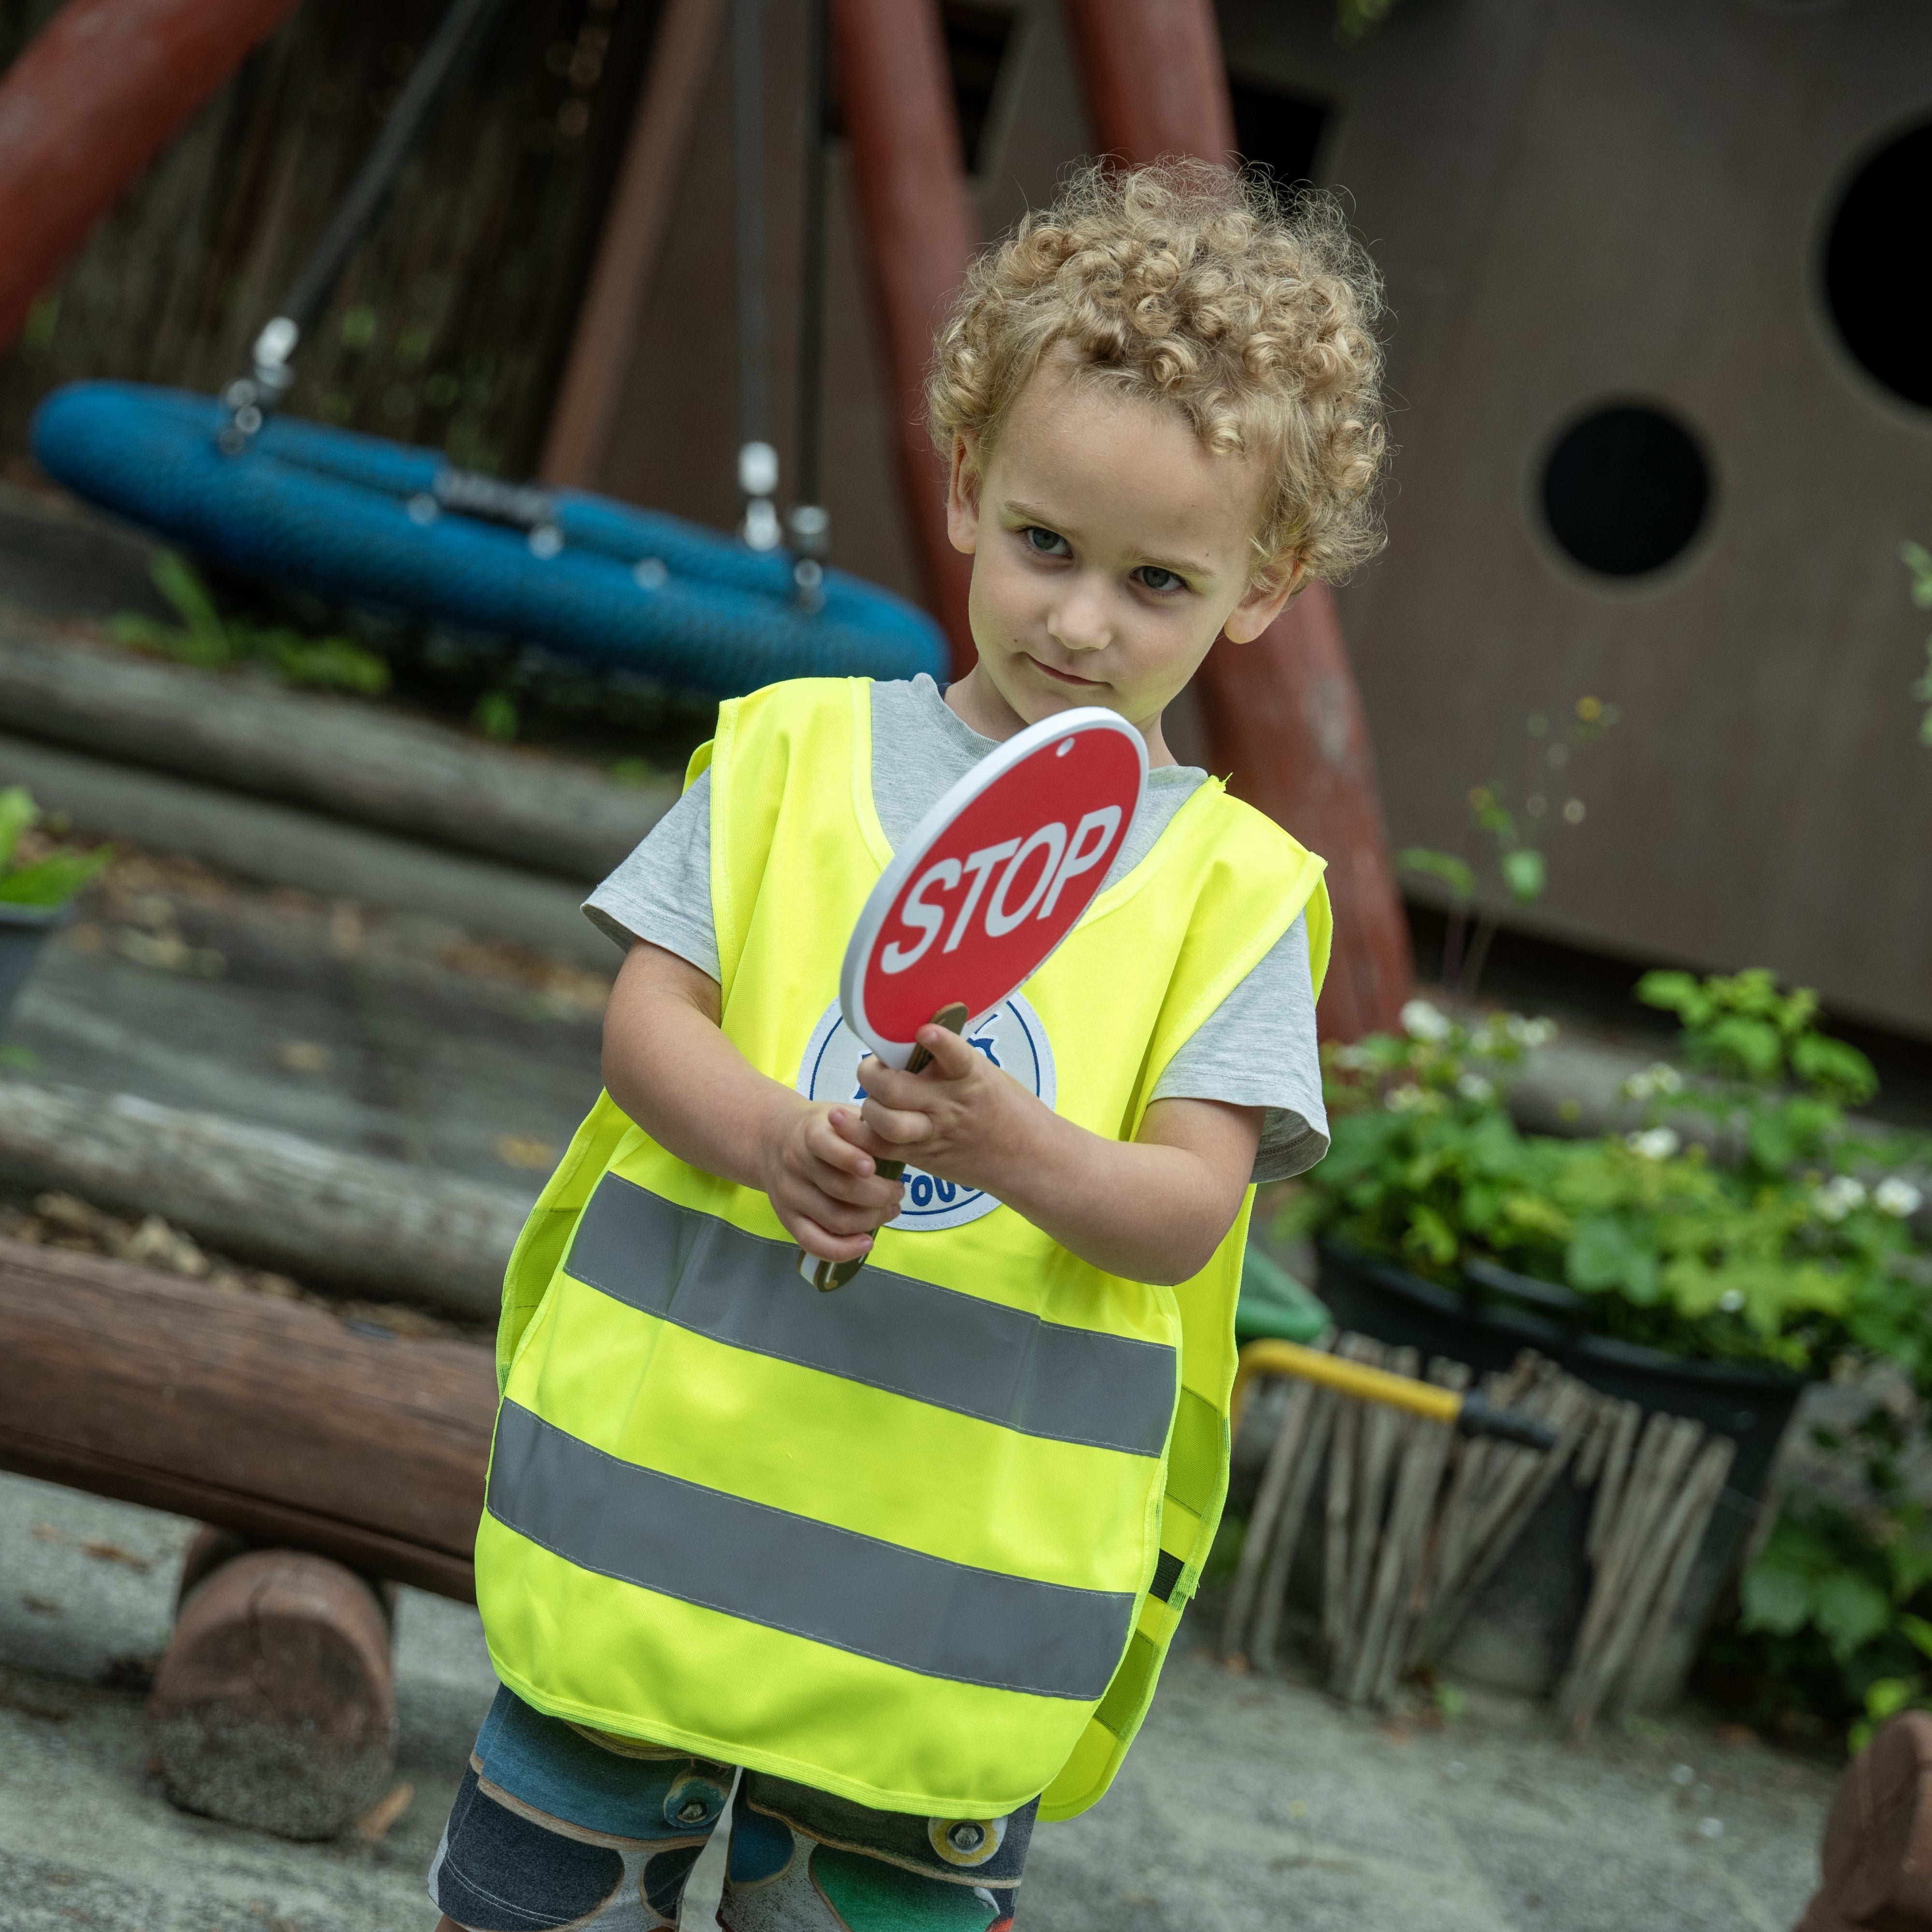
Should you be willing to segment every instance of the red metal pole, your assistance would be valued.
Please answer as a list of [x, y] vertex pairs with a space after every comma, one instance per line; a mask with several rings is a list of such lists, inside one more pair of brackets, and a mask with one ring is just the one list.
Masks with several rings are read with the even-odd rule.
[[163, 146], [221, 86], [249, 50], [292, 10], [296, 0], [69, 0], [0, 80], [0, 348], [16, 337], [36, 298], [52, 284], [105, 212]]
[[[1323, 1036], [1345, 1040], [1396, 1025], [1413, 972], [1406, 923], [1389, 860], [1369, 734], [1332, 596], [1319, 582], [1304, 590], [1262, 637], [1245, 646], [1217, 644], [1196, 680], [1216, 765], [1232, 775], [1231, 788], [1330, 860], [1328, 881], [1335, 920], [1335, 952], [1318, 1012]], [[1136, 165], [1172, 154], [1224, 160], [1234, 148], [1232, 106], [1211, 0], [1062, 0], [1078, 55], [1098, 150]]]
[[971, 560], [952, 549], [946, 532], [946, 467], [932, 449], [925, 428], [924, 385], [935, 332], [979, 244], [975, 214], [968, 194], [938, 11], [934, 0], [832, 0], [831, 14], [841, 96], [878, 314], [884, 338], [891, 410], [902, 488], [932, 610], [949, 634], [954, 676], [963, 676], [976, 661], [967, 616]]

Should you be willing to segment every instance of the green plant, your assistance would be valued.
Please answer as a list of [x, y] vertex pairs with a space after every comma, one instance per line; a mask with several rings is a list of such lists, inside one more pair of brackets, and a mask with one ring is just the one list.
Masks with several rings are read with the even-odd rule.
[[[1912, 576], [1910, 594], [1913, 604], [1920, 610], [1932, 610], [1932, 554], [1914, 542], [1901, 544], [1899, 555]], [[1920, 720], [1919, 734], [1921, 742], [1932, 747], [1932, 637], [1926, 640], [1927, 671], [1910, 686], [1913, 697], [1928, 702], [1928, 708]]]
[[169, 549], [157, 549], [149, 557], [150, 578], [181, 622], [173, 626], [140, 614], [123, 613], [110, 620], [110, 632], [123, 645], [164, 656], [200, 668], [224, 670], [249, 662], [266, 662], [286, 682], [298, 686], [346, 691], [367, 697], [381, 697], [389, 688], [390, 670], [385, 659], [342, 635], [315, 638], [292, 627], [264, 625], [249, 617], [222, 615], [207, 584], [185, 557]]
[[[1469, 1028], [1419, 1000], [1404, 1009], [1402, 1034], [1376, 1036], [1324, 1054], [1332, 1148], [1286, 1210], [1283, 1235], [1322, 1234], [1448, 1283], [1460, 1283], [1471, 1262], [1485, 1262], [1575, 1292], [1593, 1330], [1682, 1355], [1761, 1362], [1808, 1372], [1855, 1347], [1932, 1372], [1932, 1339], [1923, 1332], [1928, 1261], [1908, 1226], [1918, 1191], [1896, 1174], [1870, 1187], [1855, 1172], [1906, 1150], [1850, 1133], [1839, 1102], [1848, 1094], [1868, 1092], [1869, 1067], [1849, 1048], [1819, 1035], [1809, 995], [1780, 994], [1767, 974], [1678, 984], [1682, 976], [1652, 976], [1648, 996], [1684, 1014], [1686, 1058], [1703, 1074], [1692, 1083], [1663, 1064], [1630, 1083], [1629, 1097], [1648, 1103], [1644, 1126], [1576, 1139], [1523, 1133], [1508, 1116], [1502, 1091], [1526, 1051], [1554, 1034], [1548, 1022], [1493, 1018]], [[1701, 1112], [1712, 1144], [1684, 1138]], [[1778, 1046], [1774, 1066], [1757, 1028], [1768, 1028]]]
[[1396, 3], [1396, 0], [1336, 0], [1336, 36], [1344, 43], [1358, 40], [1384, 19]]
[[[1526, 722], [1522, 808], [1512, 808], [1507, 789], [1499, 781], [1476, 786], [1468, 794], [1472, 828], [1491, 841], [1499, 884], [1510, 901], [1519, 905], [1531, 905], [1543, 895], [1548, 882], [1548, 861], [1538, 838], [1550, 810], [1550, 792], [1562, 778], [1576, 752], [1596, 742], [1618, 721], [1618, 708], [1587, 695], [1576, 702], [1573, 718], [1555, 734], [1547, 715], [1532, 712]], [[1477, 884], [1474, 868], [1456, 854], [1413, 846], [1396, 854], [1398, 870], [1434, 878], [1447, 886], [1450, 902], [1442, 977], [1465, 999], [1474, 999], [1498, 920], [1487, 909], [1471, 919]], [[1582, 823], [1586, 810], [1581, 798], [1573, 795], [1564, 801], [1557, 815], [1572, 827]]]
[[472, 724], [485, 736], [498, 742], [512, 742], [518, 737], [521, 722], [520, 709], [514, 696], [506, 690], [495, 689], [485, 692], [477, 699], [472, 715]]
[[43, 814], [26, 788], [16, 785], [0, 790], [0, 902], [52, 909], [71, 901], [112, 857], [112, 848], [104, 846], [90, 850], [59, 846], [43, 850], [31, 860], [20, 858], [22, 845], [40, 824]]

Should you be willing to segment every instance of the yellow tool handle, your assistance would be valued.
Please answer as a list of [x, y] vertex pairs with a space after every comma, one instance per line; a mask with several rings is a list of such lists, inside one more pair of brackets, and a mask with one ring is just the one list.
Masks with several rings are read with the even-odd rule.
[[1513, 1410], [1495, 1408], [1477, 1390], [1461, 1392], [1281, 1340], [1261, 1339], [1243, 1347], [1230, 1402], [1231, 1430], [1238, 1430], [1247, 1384], [1257, 1376], [1291, 1376], [1328, 1385], [1346, 1395], [1408, 1410], [1430, 1420], [1450, 1425], [1465, 1436], [1486, 1437], [1546, 1451], [1557, 1447], [1559, 1432], [1549, 1424]]
[[1242, 1350], [1231, 1400], [1232, 1423], [1238, 1428], [1246, 1385], [1256, 1375], [1288, 1375], [1330, 1386], [1349, 1396], [1402, 1408], [1439, 1423], [1455, 1425], [1460, 1415], [1464, 1399], [1459, 1392], [1285, 1340], [1262, 1338], [1248, 1343]]

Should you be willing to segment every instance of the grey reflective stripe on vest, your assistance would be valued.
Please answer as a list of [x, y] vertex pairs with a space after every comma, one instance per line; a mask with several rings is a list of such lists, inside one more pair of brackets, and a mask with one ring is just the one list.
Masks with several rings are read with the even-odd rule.
[[1069, 1588], [957, 1564], [620, 1461], [506, 1400], [500, 1408], [488, 1496], [488, 1511], [508, 1528], [580, 1568], [925, 1675], [1033, 1694], [1094, 1702], [1102, 1696], [1130, 1634], [1135, 1595]]
[[724, 1344], [780, 1358], [1039, 1436], [1156, 1456], [1164, 1447], [1175, 1401], [1176, 1352], [1167, 1346], [1066, 1325], [871, 1265], [836, 1294], [821, 1294], [799, 1276], [793, 1246], [749, 1234], [709, 1214], [681, 1207], [614, 1174], [605, 1174], [584, 1212], [563, 1268], [566, 1274], [620, 1300]]

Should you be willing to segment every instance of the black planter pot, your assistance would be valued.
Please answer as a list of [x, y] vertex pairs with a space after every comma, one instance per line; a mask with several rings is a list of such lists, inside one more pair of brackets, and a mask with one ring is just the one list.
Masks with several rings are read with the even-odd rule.
[[48, 933], [73, 918], [72, 903], [52, 908], [0, 902], [0, 1022], [4, 1022], [18, 994], [30, 973]]
[[[1640, 1708], [1663, 1708], [1680, 1695], [1700, 1635], [1744, 1553], [1779, 1446], [1806, 1384], [1803, 1378], [1781, 1371], [1685, 1359], [1582, 1332], [1583, 1301], [1568, 1290], [1480, 1264], [1472, 1265], [1462, 1294], [1424, 1280], [1390, 1263], [1334, 1243], [1321, 1242], [1319, 1292], [1340, 1328], [1467, 1364], [1479, 1372], [1508, 1368], [1522, 1348], [1533, 1348], [1597, 1390], [1652, 1410], [1692, 1418], [1736, 1442], [1736, 1459], [1676, 1616], [1634, 1700]], [[1552, 1688], [1566, 1664], [1586, 1604], [1591, 1577], [1583, 1547], [1591, 1497], [1568, 1480], [1558, 1480], [1480, 1595], [1440, 1661], [1451, 1676], [1539, 1694]]]

